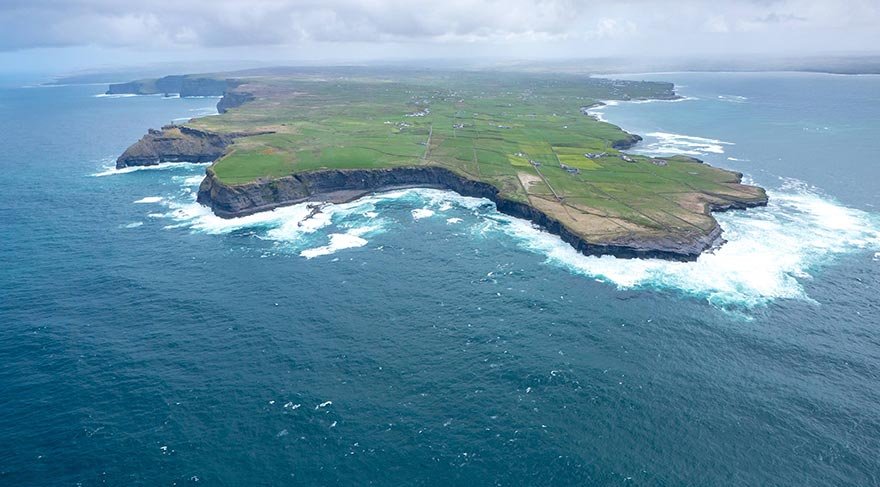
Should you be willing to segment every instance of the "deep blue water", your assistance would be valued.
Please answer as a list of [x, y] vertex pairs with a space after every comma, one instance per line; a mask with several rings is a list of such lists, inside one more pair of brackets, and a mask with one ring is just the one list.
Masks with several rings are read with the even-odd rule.
[[771, 191], [769, 208], [720, 215], [729, 244], [690, 264], [580, 257], [559, 240], [497, 213], [485, 202], [434, 191], [406, 191], [328, 208], [323, 217], [298, 227], [305, 210], [299, 207], [223, 222], [191, 202], [204, 167], [181, 165], [127, 172], [107, 171], [112, 159], [149, 127], [211, 112], [216, 99], [98, 98], [102, 86], [21, 88], [19, 82], [0, 83], [0, 164], [4, 178], [0, 194], [0, 485], [279, 485], [453, 485], [874, 485], [880, 482], [880, 229], [876, 211], [880, 201], [880, 77], [773, 74], [670, 74], [639, 77], [674, 80], [692, 100], [604, 107], [602, 116], [647, 138], [639, 150], [692, 152], [710, 162], [738, 170]]

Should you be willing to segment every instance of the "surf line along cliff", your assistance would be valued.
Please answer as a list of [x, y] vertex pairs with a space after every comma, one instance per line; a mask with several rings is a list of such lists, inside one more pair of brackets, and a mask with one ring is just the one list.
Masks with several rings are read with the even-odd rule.
[[[428, 188], [450, 190], [469, 197], [485, 198], [493, 202], [500, 212], [530, 221], [545, 230], [556, 235], [582, 253], [588, 255], [611, 255], [624, 258], [660, 258], [672, 260], [694, 260], [702, 253], [723, 244], [722, 229], [710, 213], [766, 205], [767, 197], [762, 188], [741, 185], [742, 174], [727, 171], [729, 184], [749, 190], [738, 194], [696, 193], [690, 204], [712, 223], [706, 227], [687, 226], [687, 230], [647, 233], [633, 232], [608, 238], [598, 238], [581, 228], [575, 229], [534, 200], [522, 201], [506, 197], [496, 186], [445, 167], [420, 161], [410, 166], [369, 169], [317, 169], [241, 184], [228, 184], [219, 179], [213, 168], [209, 167], [198, 191], [197, 200], [222, 218], [234, 218], [289, 205], [307, 202], [348, 202], [371, 193], [409, 188]], [[160, 130], [152, 130], [118, 158], [117, 167], [158, 164], [164, 162], [212, 162], [224, 156], [237, 139], [270, 132], [240, 132], [221, 135], [183, 126], [167, 126]], [[641, 138], [628, 133], [628, 139], [616, 142], [618, 147], [632, 146]], [[242, 100], [247, 101], [247, 95], [237, 94]], [[694, 159], [692, 164], [703, 164]]]

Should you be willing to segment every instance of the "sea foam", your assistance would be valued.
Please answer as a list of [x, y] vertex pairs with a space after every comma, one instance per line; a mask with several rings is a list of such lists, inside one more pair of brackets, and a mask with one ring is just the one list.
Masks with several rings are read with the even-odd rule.
[[[621, 259], [609, 256], [584, 256], [556, 236], [540, 230], [527, 221], [500, 214], [489, 200], [462, 196], [452, 192], [429, 189], [408, 189], [370, 195], [350, 203], [323, 205], [317, 214], [305, 203], [238, 218], [222, 219], [195, 201], [195, 192], [203, 176], [186, 174], [172, 178], [182, 184], [177, 194], [167, 195], [160, 203], [169, 209], [162, 217], [174, 221], [165, 228], [186, 228], [190, 231], [211, 234], [226, 234], [243, 229], [252, 229], [258, 238], [269, 240], [299, 256], [309, 259], [367, 245], [369, 237], [384, 231], [392, 225], [403, 228], [415, 221], [444, 211], [446, 223], [457, 223], [464, 238], [497, 238], [501, 234], [513, 239], [523, 249], [543, 256], [547, 264], [608, 283], [622, 289], [636, 288], [669, 290], [702, 298], [721, 308], [759, 306], [775, 299], [810, 300], [803, 285], [815, 271], [841, 254], [864, 250], [870, 260], [880, 255], [880, 221], [877, 215], [844, 206], [816, 189], [796, 180], [785, 180], [778, 189], [768, 191], [770, 199], [767, 207], [716, 214], [728, 243], [713, 252], [704, 254], [696, 262], [676, 262], [657, 259]], [[642, 149], [656, 154], [664, 149], [685, 154], [721, 153], [734, 143], [717, 139], [657, 131], [646, 135], [656, 140]], [[109, 169], [96, 175], [118, 174], [140, 170], [175, 168], [188, 163], [167, 163], [146, 168]], [[393, 220], [401, 208], [412, 218]]]
[[113, 94], [103, 93], [99, 94], [93, 95], [93, 97], [98, 98], [109, 98], [113, 99], [118, 98], [125, 98], [141, 96], [156, 96], [154, 95], [150, 95], [128, 94], [129, 93]]
[[717, 98], [720, 101], [731, 103], [745, 103], [749, 100], [747, 97], [738, 95], [718, 95]]
[[134, 201], [135, 204], [146, 204], [157, 203], [162, 202], [164, 198], [161, 196], [151, 196], [149, 197], [145, 197], [138, 200]]
[[505, 218], [506, 223], [496, 228], [518, 239], [524, 247], [547, 256], [548, 262], [613, 284], [620, 288], [652, 288], [671, 289], [702, 297], [719, 306], [756, 306], [778, 298], [809, 299], [800, 281], [810, 278], [815, 269], [830, 262], [836, 255], [860, 249], [880, 249], [880, 223], [876, 215], [846, 207], [801, 185], [788, 185], [770, 193], [770, 204], [765, 208], [716, 214], [728, 242], [714, 252], [703, 254], [696, 262], [675, 262], [656, 259], [621, 259], [609, 256], [590, 257], [580, 254], [559, 239], [521, 220]]
[[637, 104], [662, 103], [675, 103], [699, 100], [699, 98], [690, 96], [683, 96], [673, 99], [655, 99], [633, 100], [624, 101], [622, 100], [602, 100], [600, 105], [587, 109], [587, 113], [602, 122], [608, 122], [608, 120], [604, 118], [605, 108], [617, 106], [622, 103]]
[[191, 168], [196, 165], [204, 167], [211, 163], [170, 162], [156, 164], [155, 165], [147, 166], [132, 166], [118, 169], [108, 164], [104, 166], [103, 170], [92, 174], [91, 175], [95, 177], [101, 177], [125, 174], [141, 171], [148, 171], [165, 170], [183, 168]]
[[653, 99], [633, 100], [627, 101], [627, 103], [636, 104], [663, 103], [676, 103], [690, 101], [698, 100], [699, 98], [694, 97], [690, 96], [682, 96], [672, 99]]
[[392, 226], [405, 229], [412, 218], [398, 219], [405, 215], [432, 215], [439, 211], [448, 212], [445, 222], [462, 225], [464, 238], [495, 239], [501, 234], [513, 239], [523, 249], [543, 256], [547, 264], [603, 281], [622, 289], [640, 288], [672, 290], [705, 299], [719, 307], [757, 306], [778, 298], [809, 300], [802, 283], [818, 268], [832, 261], [835, 256], [861, 249], [870, 250], [867, 257], [880, 250], [880, 222], [876, 215], [841, 205], [816, 189], [796, 180], [785, 180], [778, 189], [769, 192], [770, 200], [768, 207], [716, 214], [728, 242], [714, 252], [704, 254], [696, 262], [676, 262], [657, 259], [621, 259], [609, 256], [598, 257], [582, 255], [558, 237], [535, 227], [530, 222], [499, 213], [489, 200], [462, 196], [454, 192], [431, 189], [408, 189], [370, 195], [350, 203], [323, 205], [317, 214], [306, 204], [293, 205], [238, 218], [224, 219], [215, 216], [208, 208], [194, 202], [194, 191], [201, 179], [191, 176], [178, 179], [191, 193], [166, 196], [162, 203], [170, 210], [162, 216], [175, 222], [166, 228], [187, 228], [191, 231], [210, 234], [226, 234], [243, 229], [253, 229], [258, 238], [271, 241], [301, 257], [312, 259], [367, 245], [370, 236], [383, 232]]
[[640, 152], [661, 155], [677, 154], [697, 156], [704, 155], [709, 153], [718, 154], [724, 154], [724, 146], [736, 145], [734, 143], [711, 138], [701, 137], [679, 134], [663, 132], [652, 132], [645, 135], [651, 139], [638, 147], [637, 151]]
[[411, 211], [412, 216], [414, 220], [418, 220], [430, 217], [436, 213], [432, 210], [427, 208], [418, 208]]
[[334, 253], [340, 250], [365, 246], [368, 242], [367, 240], [358, 235], [359, 230], [353, 230], [342, 234], [336, 233], [329, 235], [330, 243], [326, 245], [314, 248], [307, 249], [300, 252], [301, 256], [309, 259], [320, 256], [329, 255]]
[[[194, 232], [219, 235], [247, 229], [252, 230], [258, 238], [275, 242], [279, 245], [281, 250], [289, 250], [307, 258], [333, 254], [340, 250], [364, 246], [369, 242], [365, 237], [382, 232], [387, 223], [376, 210], [376, 204], [381, 201], [393, 200], [398, 192], [373, 195], [345, 204], [302, 203], [235, 218], [224, 219], [213, 214], [210, 209], [195, 202], [195, 194], [202, 177], [184, 176], [173, 178], [181, 184], [181, 190], [175, 195], [166, 198], [161, 202], [170, 210], [161, 217], [174, 221], [166, 229], [186, 228]], [[322, 240], [329, 243], [315, 247], [314, 243]], [[329, 227], [334, 228], [328, 232], [318, 232]], [[314, 204], [319, 204], [320, 208], [316, 212]]]

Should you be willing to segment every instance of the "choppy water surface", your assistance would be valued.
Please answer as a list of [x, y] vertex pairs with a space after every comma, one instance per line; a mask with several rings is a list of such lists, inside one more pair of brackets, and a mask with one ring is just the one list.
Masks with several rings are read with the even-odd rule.
[[96, 96], [102, 87], [10, 88], [1, 91], [4, 183], [0, 216], [3, 299], [0, 314], [0, 481], [15, 484], [215, 484], [565, 484], [834, 485], [879, 483], [880, 431], [880, 308], [880, 234], [877, 141], [880, 78], [782, 74], [680, 74], [637, 77], [675, 81], [686, 98], [678, 102], [620, 103], [598, 109], [600, 116], [646, 137], [639, 152], [690, 154], [741, 172], [770, 191], [769, 207], [718, 215], [729, 243], [694, 263], [586, 257], [526, 222], [500, 215], [490, 202], [435, 190], [410, 190], [374, 195], [346, 205], [328, 205], [311, 220], [304, 205], [223, 221], [193, 202], [205, 166], [174, 163], [146, 169], [112, 170], [112, 158], [151, 126], [210, 113], [216, 100]]

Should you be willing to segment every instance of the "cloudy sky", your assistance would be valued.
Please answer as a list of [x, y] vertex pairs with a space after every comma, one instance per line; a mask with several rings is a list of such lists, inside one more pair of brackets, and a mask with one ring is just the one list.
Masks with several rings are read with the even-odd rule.
[[876, 53], [880, 47], [880, 0], [349, 0], [155, 0], [136, 2], [113, 0], [1, 0], [0, 5], [0, 61], [24, 68], [52, 62], [62, 69], [131, 63], [204, 59], [243, 59], [278, 62], [313, 61], [356, 61], [381, 59], [474, 58], [533, 59], [618, 56], [761, 54], [786, 56], [837, 53]]

